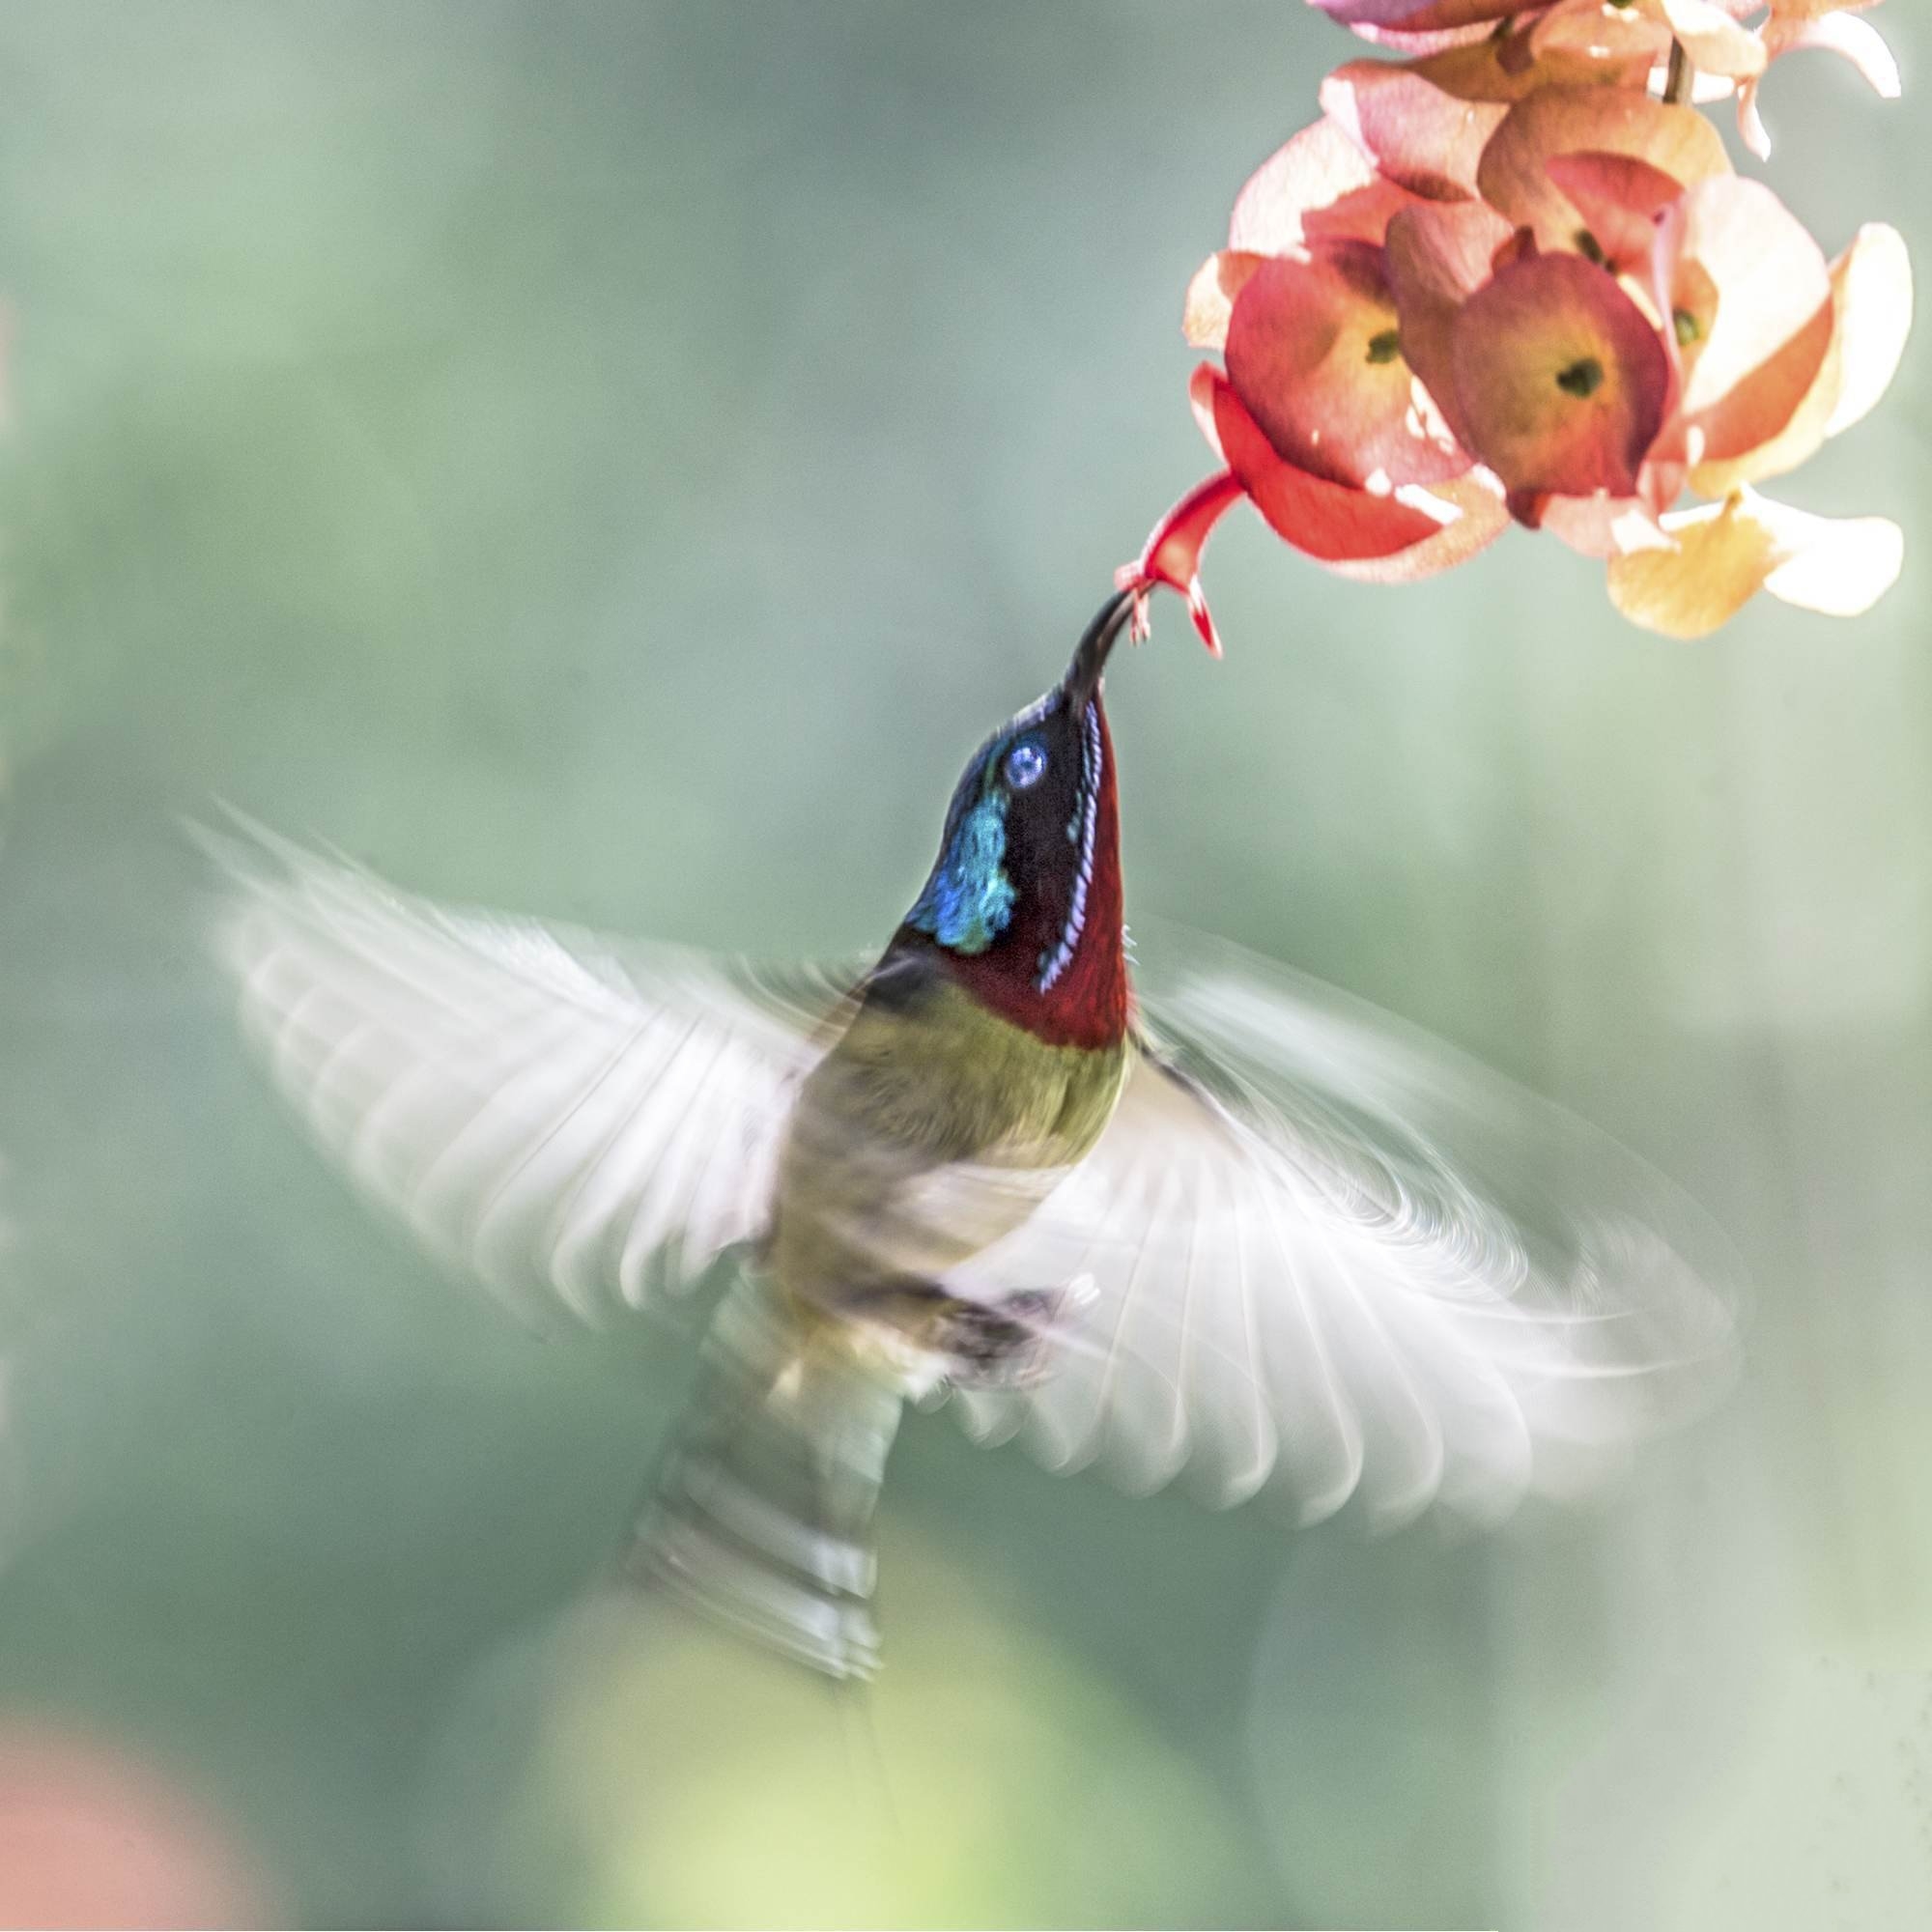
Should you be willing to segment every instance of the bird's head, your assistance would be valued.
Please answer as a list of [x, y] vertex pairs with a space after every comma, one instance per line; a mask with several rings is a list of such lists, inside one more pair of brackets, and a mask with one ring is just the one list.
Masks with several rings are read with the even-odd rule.
[[900, 930], [903, 944], [937, 948], [955, 976], [1003, 1015], [1060, 1044], [1108, 1044], [1120, 1037], [1127, 1019], [1127, 985], [1122, 942], [1117, 801], [1111, 745], [1101, 699], [1101, 676], [1109, 654], [1131, 614], [1132, 595], [1122, 592], [1104, 605], [1082, 638], [1064, 680], [986, 740], [969, 762], [953, 793], [935, 867]]

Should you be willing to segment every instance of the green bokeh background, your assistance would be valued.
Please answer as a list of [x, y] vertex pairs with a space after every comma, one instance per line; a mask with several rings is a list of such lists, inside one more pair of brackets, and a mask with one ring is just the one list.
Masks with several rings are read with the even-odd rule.
[[[869, 1705], [585, 1595], [620, 1536], [690, 1364], [655, 1333], [535, 1342], [370, 1224], [295, 1136], [243, 1061], [200, 944], [204, 882], [174, 820], [218, 794], [435, 894], [754, 952], [843, 952], [882, 938], [918, 884], [961, 755], [1054, 674], [1116, 565], [1207, 461], [1186, 411], [1178, 299], [1250, 166], [1303, 122], [1348, 40], [1291, 0], [745, 4], [14, 4], [0, 17], [0, 242], [9, 419], [0, 447], [0, 730], [9, 785], [0, 870], [0, 1150], [7, 1163], [0, 1714], [68, 1723], [160, 1768], [224, 1824], [280, 1915], [306, 1921], [1481, 1924], [1598, 1932], [1932, 1923], [1932, 656], [1926, 649], [1927, 378], [1915, 353], [1883, 411], [1791, 482], [1791, 500], [1907, 526], [1907, 577], [1872, 617], [1837, 626], [1766, 602], [1694, 648], [1625, 629], [1583, 560], [1520, 534], [1447, 580], [1394, 592], [1327, 578], [1239, 516], [1210, 556], [1228, 661], [1208, 663], [1172, 606], [1114, 687], [1132, 907], [1220, 930], [1403, 1011], [1605, 1123], [1698, 1194], [1746, 1253], [1757, 1295], [1744, 1384], [1716, 1419], [1647, 1455], [1607, 1502], [1457, 1544], [1426, 1528], [1381, 1544], [1059, 1483], [924, 1416], [903, 1434], [883, 1520], [890, 1670]], [[1804, 56], [1768, 88], [1776, 185], [1833, 252], [1861, 219], [1890, 219], [1932, 261], [1923, 99], [1879, 104], [1837, 61]], [[1879, 15], [1914, 82], [1932, 34], [1906, 4]]]

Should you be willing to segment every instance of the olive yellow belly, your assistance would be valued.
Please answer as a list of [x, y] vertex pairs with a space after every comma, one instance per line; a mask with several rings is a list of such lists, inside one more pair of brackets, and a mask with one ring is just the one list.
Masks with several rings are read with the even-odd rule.
[[1095, 1143], [1113, 1113], [1127, 1071], [1129, 1045], [1096, 1049], [1050, 1045], [990, 1011], [955, 984], [938, 978], [910, 1002], [867, 1003], [802, 1088], [781, 1162], [767, 1264], [776, 1286], [806, 1310], [836, 1319], [885, 1289], [933, 1282], [1018, 1226]]

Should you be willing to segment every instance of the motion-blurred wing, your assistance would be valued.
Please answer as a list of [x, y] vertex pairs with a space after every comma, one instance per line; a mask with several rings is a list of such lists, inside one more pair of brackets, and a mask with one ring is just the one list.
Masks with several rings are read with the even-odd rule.
[[685, 1291], [721, 1248], [762, 1232], [790, 1093], [838, 1031], [841, 1002], [853, 981], [800, 969], [776, 977], [671, 949], [616, 943], [535, 923], [445, 909], [393, 890], [372, 875], [251, 829], [247, 841], [208, 836], [229, 883], [217, 928], [218, 952], [240, 985], [244, 1029], [275, 1081], [325, 1151], [450, 1268], [478, 1277], [522, 1310], [537, 1285], [592, 1323], [618, 1299], [634, 1307]]
[[1153, 1491], [1184, 1473], [1206, 1499], [1226, 1505], [1271, 1488], [1302, 1521], [1325, 1517], [1355, 1495], [1377, 1522], [1402, 1521], [1438, 1498], [1463, 1514], [1492, 1519], [1531, 1488], [1564, 1488], [1590, 1472], [1605, 1451], [1682, 1416], [1707, 1397], [1731, 1361], [1738, 1277], [1731, 1248], [1694, 1207], [1624, 1148], [1436, 1041], [1330, 989], [1228, 949], [1215, 949], [1148, 1010], [1149, 1039], [1101, 1144], [1028, 1224], [980, 1263], [986, 1288], [1094, 1280], [1048, 1378], [1026, 1391], [961, 1398], [968, 1428], [989, 1441], [1017, 1435], [1053, 1469], [1097, 1464], [1128, 1490]]

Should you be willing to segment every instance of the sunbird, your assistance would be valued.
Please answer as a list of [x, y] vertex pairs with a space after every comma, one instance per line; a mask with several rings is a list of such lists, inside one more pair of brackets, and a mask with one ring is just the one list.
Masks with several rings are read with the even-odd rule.
[[835, 1678], [868, 1676], [878, 1662], [872, 1520], [904, 1404], [951, 1399], [980, 1440], [1021, 1439], [1053, 1469], [1097, 1465], [1134, 1492], [1181, 1480], [1216, 1507], [1266, 1493], [1294, 1524], [1353, 1505], [1371, 1525], [1397, 1525], [1432, 1505], [1491, 1521], [1530, 1490], [1562, 1491], [1640, 1434], [1685, 1414], [1718, 1383], [1733, 1352], [1736, 1264], [1716, 1228], [1638, 1158], [1561, 1111], [1372, 1009], [1219, 944], [1194, 940], [1161, 994], [1139, 988], [1123, 920], [1118, 781], [1101, 675], [1135, 603], [1124, 591], [1100, 608], [1060, 682], [979, 747], [952, 792], [932, 871], [877, 961], [852, 969], [771, 968], [434, 904], [258, 829], [208, 837], [225, 878], [215, 932], [253, 1047], [322, 1148], [453, 1271], [598, 1323], [620, 1311], [696, 1308], [718, 1279], [691, 1404], [670, 1434], [625, 1573]]

